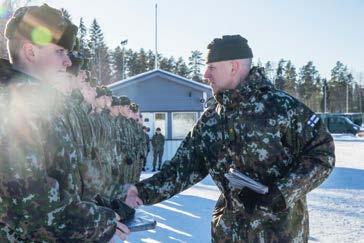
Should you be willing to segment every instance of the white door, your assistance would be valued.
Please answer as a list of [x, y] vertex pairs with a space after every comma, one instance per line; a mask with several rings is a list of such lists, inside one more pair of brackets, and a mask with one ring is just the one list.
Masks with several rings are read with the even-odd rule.
[[154, 124], [155, 120], [155, 116], [154, 113], [142, 113], [143, 119], [143, 125], [147, 127], [149, 131], [148, 132], [149, 137], [151, 138], [153, 135], [153, 133], [155, 129]]

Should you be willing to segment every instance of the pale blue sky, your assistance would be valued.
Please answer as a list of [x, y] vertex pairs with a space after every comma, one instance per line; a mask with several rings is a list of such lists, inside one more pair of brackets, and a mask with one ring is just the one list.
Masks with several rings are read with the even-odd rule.
[[52, 6], [66, 8], [70, 13], [74, 22], [78, 24], [82, 15], [88, 27], [93, 18], [97, 19], [103, 30], [107, 44], [114, 49], [122, 39], [129, 39], [127, 47], [137, 50], [141, 47], [154, 50], [154, 5], [158, 2], [158, 40], [159, 52], [168, 57], [172, 55], [176, 57], [183, 56], [186, 60], [192, 50], [200, 50], [205, 54], [207, 45], [214, 37], [220, 37], [225, 34], [234, 34], [238, 33], [247, 38], [253, 50], [255, 62], [259, 57], [263, 63], [269, 60], [277, 63], [280, 58], [290, 59], [297, 68], [312, 60], [322, 75], [328, 77], [331, 69], [338, 59], [356, 73], [364, 72], [364, 6], [364, 0], [302, 0], [298, 1], [280, 0], [272, 1], [264, 0], [186, 0], [182, 1], [172, 0], [77, 0], [56, 0], [40, 1], [32, 1], [38, 3], [45, 2]]

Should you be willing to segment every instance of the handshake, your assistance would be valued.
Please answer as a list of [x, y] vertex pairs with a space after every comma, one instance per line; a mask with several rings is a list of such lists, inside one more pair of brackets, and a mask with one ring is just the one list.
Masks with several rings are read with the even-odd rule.
[[[101, 196], [97, 195], [95, 199], [97, 204], [101, 206], [105, 206], [110, 208], [114, 210], [116, 214], [117, 221], [117, 226], [115, 234], [118, 237], [122, 240], [125, 240], [127, 235], [131, 232], [142, 231], [156, 228], [156, 221], [149, 215], [142, 210], [138, 208], [143, 205], [143, 201], [138, 197], [138, 191], [136, 187], [132, 185], [125, 185], [124, 191], [126, 191], [126, 196], [124, 201], [120, 199], [113, 199], [111, 202], [103, 199]], [[112, 243], [115, 240], [111, 240]]]
[[143, 201], [139, 198], [138, 194], [138, 190], [137, 189], [134, 185], [128, 184], [129, 185], [125, 185], [126, 194], [125, 203], [129, 207], [134, 209], [140, 207], [142, 204], [143, 206]]

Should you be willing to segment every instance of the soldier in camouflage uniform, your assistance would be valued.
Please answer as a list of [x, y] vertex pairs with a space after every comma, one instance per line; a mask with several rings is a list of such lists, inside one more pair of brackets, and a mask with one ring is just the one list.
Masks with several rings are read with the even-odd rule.
[[138, 122], [139, 120], [139, 106], [135, 103], [132, 102], [130, 105], [131, 114], [131, 118], [135, 121]]
[[[97, 95], [98, 99], [102, 97], [97, 104], [101, 107], [97, 107], [100, 112], [84, 112], [91, 110], [86, 105], [81, 105], [84, 101], [81, 93], [77, 88], [71, 97], [71, 105], [73, 112], [68, 113], [71, 121], [73, 134], [82, 153], [82, 159], [79, 160], [79, 170], [83, 183], [82, 198], [85, 200], [95, 201], [99, 205], [105, 206], [111, 208], [120, 215], [121, 220], [125, 220], [132, 211], [125, 203], [121, 194], [125, 181], [125, 171], [122, 163], [124, 154], [118, 149], [119, 130], [124, 130], [124, 127], [118, 128], [115, 125], [116, 118], [119, 114], [118, 108], [119, 104], [119, 99], [113, 96], [110, 104], [111, 96], [111, 91], [105, 87], [101, 87], [97, 89]], [[136, 174], [133, 170], [126, 174]], [[133, 137], [133, 134], [128, 135]], [[82, 140], [77, 139], [82, 137]]]
[[126, 96], [119, 96], [119, 105], [120, 103], [119, 109], [120, 115], [116, 118], [115, 125], [118, 135], [118, 140], [117, 140], [119, 152], [124, 155], [122, 159], [122, 166], [124, 182], [123, 183], [132, 182], [133, 173], [133, 164], [135, 161], [134, 152], [135, 148], [134, 146], [135, 142], [134, 141], [135, 137], [133, 133], [133, 123], [135, 122], [128, 118], [131, 116], [129, 115], [131, 111], [129, 107], [131, 103], [130, 99]]
[[121, 115], [127, 118], [131, 118], [131, 115], [132, 111], [130, 110], [130, 106], [131, 102], [129, 98], [126, 96], [120, 96], [119, 98], [121, 103], [120, 107], [120, 111]]
[[77, 28], [61, 15], [60, 11], [44, 5], [40, 7], [31, 6], [18, 9], [8, 23], [5, 34], [8, 40], [9, 52], [12, 63], [7, 63], [3, 60], [0, 72], [3, 89], [0, 94], [1, 102], [0, 113], [2, 118], [0, 122], [0, 176], [1, 180], [0, 191], [0, 242], [27, 242], [40, 241], [55, 242], [108, 241], [115, 232], [124, 240], [125, 236], [119, 228], [126, 230], [123, 225], [116, 221], [120, 218], [110, 209], [98, 206], [90, 201], [82, 201], [80, 196], [82, 191], [82, 178], [80, 178], [77, 163], [82, 155], [78, 147], [79, 139], [71, 139], [74, 135], [68, 114], [72, 114], [63, 95], [48, 84], [50, 80], [57, 82], [63, 78], [67, 79], [66, 68], [71, 65], [67, 51], [72, 49]]
[[142, 131], [143, 123], [143, 122], [140, 115], [140, 109], [138, 104], [132, 102], [130, 105], [130, 109], [132, 114], [132, 126], [134, 137], [134, 147], [136, 163], [134, 163], [136, 173], [133, 178], [133, 181], [137, 182], [139, 179], [144, 163], [144, 157], [146, 156], [147, 148], [146, 143], [144, 143], [144, 138], [145, 140], [143, 129]]
[[158, 160], [158, 170], [160, 170], [161, 169], [163, 153], [164, 153], [164, 147], [165, 139], [163, 135], [161, 134], [161, 130], [159, 127], [156, 129], [156, 133], [153, 136], [151, 140], [152, 145], [153, 149], [153, 170], [154, 172], [156, 168], [157, 158]]
[[144, 171], [147, 169], [145, 168], [146, 166], [148, 154], [150, 150], [150, 139], [148, 134], [149, 128], [145, 127], [147, 126], [142, 126], [144, 127], [142, 128], [144, 133], [145, 139], [145, 143], [147, 146], [147, 150], [145, 154], [143, 165], [142, 171]]
[[[136, 185], [141, 198], [136, 197], [136, 192], [128, 194], [134, 199], [134, 205], [141, 204], [140, 199], [146, 204], [153, 204], [165, 200], [199, 182], [209, 174], [221, 192], [212, 216], [212, 242], [307, 242], [309, 233], [308, 214], [306, 200], [306, 194], [321, 184], [329, 175], [333, 169], [335, 160], [333, 140], [322, 121], [306, 106], [293, 97], [275, 88], [267, 79], [263, 71], [258, 68], [250, 68], [252, 53], [245, 39], [238, 35], [215, 39], [208, 47], [207, 69], [205, 75], [214, 92], [215, 103], [206, 109], [197, 123], [185, 138], [172, 159], [164, 164], [160, 172]], [[269, 192], [263, 195], [254, 192], [247, 188], [241, 189], [234, 188], [224, 175], [231, 167], [255, 180], [268, 186]]]

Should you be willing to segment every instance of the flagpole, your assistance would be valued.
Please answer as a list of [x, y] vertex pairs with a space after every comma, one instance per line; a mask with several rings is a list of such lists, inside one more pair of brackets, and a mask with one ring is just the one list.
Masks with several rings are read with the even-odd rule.
[[158, 51], [157, 47], [158, 49], [157, 42], [157, 2], [155, 5], [155, 69], [158, 69]]

